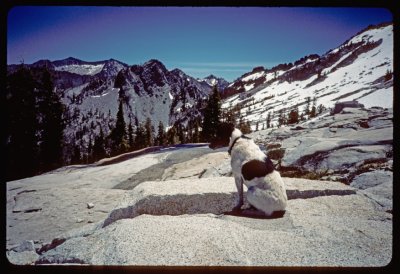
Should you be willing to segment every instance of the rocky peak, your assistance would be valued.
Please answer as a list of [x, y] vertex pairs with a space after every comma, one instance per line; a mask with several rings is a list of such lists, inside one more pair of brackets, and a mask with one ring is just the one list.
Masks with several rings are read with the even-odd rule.
[[61, 60], [57, 60], [52, 63], [56, 66], [75, 65], [81, 65], [85, 63], [85, 62], [79, 59], [72, 57], [68, 57], [68, 58]]
[[210, 75], [204, 78], [205, 79], [218, 79], [218, 77], [214, 76], [216, 75], [211, 74]]
[[199, 82], [206, 84], [211, 88], [216, 85], [218, 89], [221, 93], [229, 84], [229, 82], [228, 82], [224, 79], [216, 76], [212, 74], [210, 74], [210, 75], [202, 79], [198, 79]]
[[156, 59], [152, 59], [143, 64], [143, 66], [145, 69], [148, 68], [157, 68], [163, 71], [168, 71], [163, 63]]
[[54, 66], [50, 60], [44, 59], [46, 60], [40, 60], [32, 64], [32, 67], [45, 67], [53, 69], [54, 67]]
[[171, 74], [175, 75], [179, 77], [187, 77], [187, 74], [181, 70], [177, 68], [173, 69], [171, 72], [170, 70]]
[[121, 70], [128, 67], [128, 65], [114, 59], [110, 59], [106, 61], [101, 72], [99, 73], [104, 77], [115, 77], [118, 73]]
[[154, 85], [160, 87], [161, 87], [167, 84], [166, 73], [167, 75], [168, 71], [164, 65], [159, 61], [155, 59], [151, 59], [142, 66], [143, 70], [141, 74], [140, 73], [140, 78], [141, 78], [145, 87], [149, 87]]

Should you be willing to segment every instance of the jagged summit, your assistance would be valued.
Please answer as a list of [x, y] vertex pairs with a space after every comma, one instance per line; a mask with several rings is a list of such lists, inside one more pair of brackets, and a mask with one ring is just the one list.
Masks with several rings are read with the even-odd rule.
[[150, 59], [150, 60], [144, 63], [143, 66], [144, 67], [152, 66], [156, 66], [160, 67], [164, 70], [167, 70], [164, 64], [160, 61], [156, 59]]
[[217, 77], [212, 74], [210, 74], [210, 75], [204, 78], [205, 79], [217, 79]]
[[202, 79], [198, 79], [198, 81], [203, 83], [211, 87], [216, 86], [220, 92], [223, 92], [224, 90], [229, 84], [230, 83], [225, 80], [226, 79], [220, 78], [212, 74], [210, 74], [210, 75]]

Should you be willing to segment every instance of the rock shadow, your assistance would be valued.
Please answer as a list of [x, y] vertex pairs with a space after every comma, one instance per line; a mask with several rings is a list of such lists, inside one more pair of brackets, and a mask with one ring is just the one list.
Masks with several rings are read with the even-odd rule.
[[245, 209], [235, 210], [234, 208], [234, 210], [222, 213], [225, 215], [248, 218], [257, 219], [274, 219], [283, 218], [286, 212], [285, 210], [281, 211], [277, 211], [273, 212], [270, 216], [267, 215], [263, 212], [256, 209]]

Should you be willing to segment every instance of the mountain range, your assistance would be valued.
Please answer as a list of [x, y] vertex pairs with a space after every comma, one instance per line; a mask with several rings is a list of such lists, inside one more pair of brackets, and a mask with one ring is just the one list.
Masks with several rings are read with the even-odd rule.
[[336, 48], [330, 50], [321, 56], [313, 54], [304, 57], [292, 63], [278, 65], [270, 69], [258, 67], [240, 77], [230, 84], [224, 91], [225, 98], [222, 108], [227, 109], [236, 108], [249, 121], [254, 129], [257, 123], [264, 123], [269, 112], [273, 122], [277, 123], [279, 111], [286, 112], [298, 107], [300, 112], [306, 106], [308, 99], [315, 100], [317, 105], [321, 105], [331, 109], [337, 101], [344, 101], [357, 100], [367, 107], [378, 106], [390, 108], [393, 106], [393, 24], [386, 23], [375, 26], [370, 26], [355, 35]]
[[[393, 107], [393, 24], [387, 23], [364, 29], [337, 47], [328, 51], [324, 55], [311, 54], [288, 64], [280, 64], [272, 68], [257, 67], [230, 83], [221, 78], [211, 75], [203, 79], [195, 79], [179, 69], [168, 70], [160, 60], [153, 59], [139, 65], [129, 65], [114, 59], [92, 62], [83, 61], [72, 57], [58, 61], [42, 60], [26, 66], [32, 68], [46, 67], [51, 72], [56, 89], [68, 111], [70, 118], [64, 133], [67, 140], [75, 144], [78, 138], [85, 147], [101, 130], [107, 133], [115, 124], [120, 98], [123, 102], [124, 117], [126, 124], [131, 123], [134, 127], [144, 123], [150, 117], [153, 126], [157, 126], [161, 121], [166, 128], [177, 124], [186, 127], [202, 119], [204, 103], [215, 84], [221, 93], [222, 99], [222, 109], [226, 111], [235, 109], [241, 117], [248, 121], [254, 130], [258, 125], [264, 127], [266, 123], [266, 116], [270, 115], [272, 125], [277, 124], [279, 113], [287, 113], [292, 109], [302, 110], [311, 99], [326, 108], [333, 107], [337, 101], [357, 100], [367, 106]], [[8, 74], [16, 70], [19, 65], [8, 65]]]

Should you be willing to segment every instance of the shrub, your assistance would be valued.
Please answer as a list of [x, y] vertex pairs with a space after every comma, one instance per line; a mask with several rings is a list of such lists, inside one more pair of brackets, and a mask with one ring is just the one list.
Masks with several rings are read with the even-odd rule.
[[270, 150], [267, 152], [267, 156], [271, 159], [275, 160], [279, 160], [278, 161], [282, 159], [284, 155], [285, 151], [285, 149], [280, 148], [278, 149], [274, 149]]
[[280, 148], [281, 146], [281, 144], [279, 143], [271, 143], [266, 145], [266, 149], [269, 150], [277, 148]]

